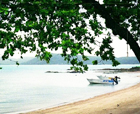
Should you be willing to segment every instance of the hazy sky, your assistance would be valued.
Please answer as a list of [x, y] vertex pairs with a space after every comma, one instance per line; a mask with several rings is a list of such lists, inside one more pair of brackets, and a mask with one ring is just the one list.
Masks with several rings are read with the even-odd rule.
[[[125, 40], [120, 40], [116, 37], [114, 37], [112, 47], [114, 47], [114, 51], [116, 56], [119, 57], [126, 57], [127, 55], [127, 45]], [[128, 56], [135, 56], [132, 50], [130, 50], [129, 44], [128, 46]]]

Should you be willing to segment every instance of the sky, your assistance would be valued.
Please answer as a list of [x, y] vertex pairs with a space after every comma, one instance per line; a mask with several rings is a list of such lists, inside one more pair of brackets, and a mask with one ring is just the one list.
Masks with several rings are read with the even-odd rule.
[[129, 45], [126, 44], [126, 42], [127, 41], [123, 40], [118, 39], [120, 38], [114, 37], [112, 45], [113, 48], [114, 46], [114, 52], [116, 57], [127, 57], [127, 47], [128, 45], [128, 56], [130, 57], [131, 56], [135, 56], [133, 52], [130, 48]]

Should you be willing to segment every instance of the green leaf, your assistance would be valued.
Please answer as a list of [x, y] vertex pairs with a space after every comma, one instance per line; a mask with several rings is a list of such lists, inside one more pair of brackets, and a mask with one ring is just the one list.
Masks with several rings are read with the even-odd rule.
[[18, 32], [20, 29], [21, 28], [16, 27], [14, 32]]
[[16, 61], [16, 65], [19, 65], [18, 61]]
[[88, 69], [88, 66], [87, 65], [83, 65], [85, 71], [89, 70]]
[[98, 57], [100, 55], [100, 51], [96, 51], [95, 53]]
[[112, 66], [116, 66], [120, 64], [117, 60], [113, 60], [112, 63], [113, 61]]
[[97, 65], [98, 63], [98, 61], [96, 60], [94, 61], [92, 61], [93, 66], [94, 65]]
[[5, 11], [4, 14], [7, 15], [8, 15], [8, 11]]
[[85, 61], [89, 60], [90, 59], [86, 56], [82, 55], [82, 59]]
[[71, 64], [73, 65], [77, 64], [77, 58], [71, 60]]
[[98, 32], [100, 35], [104, 33], [101, 31]]

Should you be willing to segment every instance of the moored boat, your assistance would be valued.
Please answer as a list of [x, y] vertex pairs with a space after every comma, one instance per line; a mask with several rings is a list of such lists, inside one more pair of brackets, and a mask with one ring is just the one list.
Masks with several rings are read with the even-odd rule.
[[[88, 80], [90, 84], [114, 84], [114, 81], [117, 85], [118, 83], [118, 79], [120, 79], [119, 77], [115, 76], [115, 78], [103, 76], [96, 76], [100, 79], [86, 79]], [[121, 80], [119, 80], [119, 81], [120, 81]]]

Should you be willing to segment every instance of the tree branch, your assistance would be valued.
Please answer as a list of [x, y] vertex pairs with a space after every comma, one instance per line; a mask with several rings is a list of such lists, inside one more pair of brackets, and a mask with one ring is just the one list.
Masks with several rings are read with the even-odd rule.
[[131, 49], [132, 49], [136, 56], [139, 62], [140, 62], [140, 48], [137, 42], [136, 42], [131, 34], [127, 29], [128, 28], [125, 28], [121, 27], [118, 23], [113, 20], [113, 18], [108, 14], [111, 13], [111, 12], [112, 11], [108, 12], [105, 7], [97, 2], [98, 1], [92, 0], [82, 0], [84, 4], [85, 3], [89, 3], [93, 5], [91, 6], [94, 7], [96, 13], [97, 13], [107, 21], [105, 22], [108, 29], [109, 27], [112, 31], [114, 35], [118, 35], [122, 38], [129, 44]]

